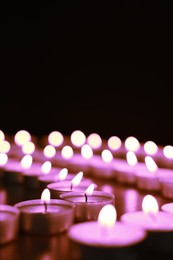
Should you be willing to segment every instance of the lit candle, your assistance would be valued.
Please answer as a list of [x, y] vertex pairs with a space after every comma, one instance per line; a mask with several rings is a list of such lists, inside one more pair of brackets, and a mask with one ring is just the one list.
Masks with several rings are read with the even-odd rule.
[[86, 178], [87, 179], [82, 179], [83, 177], [83, 172], [81, 171], [73, 177], [72, 180], [66, 181], [56, 182], [48, 184], [47, 187], [50, 191], [53, 198], [59, 198], [62, 193], [74, 191], [82, 191], [86, 189], [91, 182], [91, 180]]
[[5, 244], [16, 239], [18, 237], [19, 229], [19, 217], [20, 213], [18, 209], [13, 206], [7, 205], [0, 205], [0, 244]]
[[101, 191], [94, 191], [94, 185], [92, 182], [88, 187], [87, 189], [82, 192], [72, 192], [64, 193], [60, 195], [60, 198], [67, 201], [75, 203], [75, 222], [78, 222], [90, 220], [96, 220], [98, 217], [99, 212], [103, 206], [107, 204], [111, 204], [114, 205], [115, 203], [115, 196], [112, 194]]
[[172, 216], [169, 214], [165, 212], [161, 211], [159, 211], [159, 207], [156, 199], [151, 195], [147, 195], [143, 198], [142, 205], [142, 209], [141, 211], [129, 212], [123, 214], [120, 218], [121, 221], [134, 227], [138, 227], [143, 229], [146, 230], [146, 231], [148, 235], [146, 241], [146, 245], [145, 243], [146, 248], [155, 249], [157, 250], [172, 251], [173, 235], [173, 214]]
[[51, 235], [56, 234], [67, 231], [72, 224], [74, 219], [74, 210], [75, 204], [61, 200], [55, 199], [50, 199], [50, 192], [47, 188], [42, 191], [41, 199], [28, 200], [18, 203], [14, 206], [20, 210], [20, 231], [24, 233], [36, 235], [40, 234], [45, 235]]
[[112, 204], [108, 204], [103, 206], [99, 213], [97, 220], [91, 221], [87, 221], [80, 223], [73, 224], [68, 231], [68, 235], [71, 240], [75, 243], [79, 245], [83, 251], [83, 253], [86, 257], [86, 259], [93, 259], [94, 256], [97, 259], [136, 259], [136, 253], [134, 249], [136, 245], [140, 244], [145, 240], [146, 236], [146, 232], [143, 230], [138, 228], [134, 228], [128, 225], [117, 220], [117, 213], [115, 208]]

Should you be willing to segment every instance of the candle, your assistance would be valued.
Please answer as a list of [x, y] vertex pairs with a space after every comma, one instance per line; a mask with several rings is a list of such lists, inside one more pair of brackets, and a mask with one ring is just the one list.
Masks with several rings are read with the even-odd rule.
[[108, 204], [103, 206], [99, 213], [97, 220], [91, 221], [87, 221], [80, 223], [73, 224], [68, 231], [68, 235], [71, 240], [75, 243], [82, 247], [83, 253], [87, 259], [136, 259], [135, 251], [134, 248], [145, 240], [146, 236], [146, 232], [143, 230], [138, 228], [134, 228], [126, 224], [116, 220], [117, 218], [117, 213], [114, 205]]
[[60, 198], [67, 201], [75, 203], [75, 222], [78, 222], [90, 220], [96, 220], [98, 217], [99, 212], [103, 206], [107, 204], [111, 204], [114, 205], [115, 203], [115, 196], [112, 194], [101, 191], [94, 191], [94, 185], [92, 182], [84, 192], [73, 192], [64, 193], [60, 195]]
[[148, 235], [145, 244], [145, 248], [148, 249], [166, 251], [172, 251], [173, 235], [173, 215], [167, 213], [162, 211], [159, 211], [159, 207], [156, 199], [151, 195], [146, 195], [143, 200], [142, 203], [142, 209], [141, 211], [129, 212], [123, 214], [120, 218], [121, 221], [134, 227], [138, 227], [143, 229], [146, 230], [146, 231]]
[[[48, 184], [47, 187], [50, 191], [53, 198], [59, 198], [60, 194], [67, 192], [76, 191], [81, 191], [85, 190], [92, 181], [90, 179], [86, 179], [88, 178], [82, 180], [83, 176], [83, 172], [82, 171], [80, 172], [74, 176], [72, 180], [66, 181], [56, 182]], [[96, 183], [95, 186], [96, 187], [97, 187]]]
[[14, 206], [20, 210], [20, 230], [24, 233], [36, 235], [40, 234], [45, 235], [51, 235], [56, 234], [67, 231], [72, 224], [74, 219], [74, 209], [75, 205], [72, 203], [57, 199], [50, 199], [50, 192], [47, 188], [42, 191], [41, 199], [28, 200], [14, 204], [16, 205]]
[[14, 240], [18, 237], [19, 229], [19, 217], [20, 213], [18, 209], [13, 206], [9, 205], [0, 205], [0, 244], [4, 244]]

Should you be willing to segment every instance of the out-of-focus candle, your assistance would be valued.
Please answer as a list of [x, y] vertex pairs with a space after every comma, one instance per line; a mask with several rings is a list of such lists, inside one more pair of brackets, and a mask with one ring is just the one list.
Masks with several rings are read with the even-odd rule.
[[61, 200], [55, 199], [50, 199], [50, 190], [46, 189], [42, 191], [41, 199], [28, 200], [14, 204], [16, 205], [14, 206], [20, 210], [20, 231], [27, 234], [40, 235], [51, 235], [61, 233], [67, 231], [72, 224], [74, 219], [74, 210], [75, 204]]
[[103, 206], [107, 204], [111, 204], [114, 205], [115, 203], [115, 196], [112, 194], [101, 191], [94, 191], [94, 183], [92, 183], [82, 192], [72, 192], [64, 193], [60, 195], [60, 198], [67, 201], [75, 203], [75, 222], [78, 222], [90, 220], [97, 220], [100, 211]]
[[172, 251], [173, 233], [173, 216], [165, 212], [159, 210], [159, 207], [156, 199], [152, 195], [148, 194], [143, 198], [142, 205], [142, 210], [140, 211], [128, 212], [123, 214], [120, 218], [120, 220], [132, 226], [141, 228], [147, 231], [148, 235], [145, 246], [148, 248], [152, 248], [158, 250], [168, 251]]
[[71, 240], [81, 246], [84, 251], [83, 253], [89, 258], [86, 259], [92, 259], [93, 256], [99, 259], [113, 259], [112, 256], [116, 259], [136, 259], [135, 250], [134, 251], [135, 246], [141, 243], [145, 240], [146, 236], [146, 232], [141, 229], [132, 227], [128, 225], [117, 220], [117, 213], [114, 205], [108, 204], [103, 206], [98, 215], [98, 219], [94, 221], [86, 221], [81, 223], [73, 224], [68, 231], [68, 235]]
[[83, 145], [84, 145], [86, 141], [86, 137], [84, 133], [80, 130], [77, 130], [73, 131], [70, 137], [70, 138], [72, 145], [76, 148], [81, 148], [82, 146]]
[[19, 231], [19, 215], [20, 213], [18, 209], [13, 206], [9, 205], [5, 205], [1, 204], [0, 207], [0, 244], [5, 244], [14, 240], [17, 239]]

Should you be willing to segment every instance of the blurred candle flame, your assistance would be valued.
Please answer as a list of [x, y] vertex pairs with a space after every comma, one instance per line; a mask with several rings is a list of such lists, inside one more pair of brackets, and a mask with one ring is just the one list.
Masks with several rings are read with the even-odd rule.
[[63, 168], [63, 170], [62, 168], [58, 174], [58, 180], [62, 180], [61, 181], [66, 179], [68, 173], [68, 169], [67, 168]]
[[152, 214], [156, 214], [158, 212], [159, 208], [157, 201], [154, 196], [150, 195], [146, 195], [143, 200], [142, 203], [142, 209], [144, 213]]
[[154, 143], [156, 142], [150, 141], [146, 141], [148, 142], [145, 142], [143, 147], [146, 154], [151, 155], [153, 155], [157, 153], [158, 149], [158, 146]]
[[107, 163], [111, 162], [113, 160], [113, 156], [111, 152], [112, 151], [107, 150], [109, 149], [104, 149], [101, 154], [102, 160]]
[[41, 166], [41, 171], [45, 174], [47, 174], [51, 171], [52, 165], [50, 161], [45, 161]]
[[135, 151], [139, 150], [140, 146], [140, 144], [136, 137], [130, 136], [126, 138], [124, 143], [125, 147], [128, 151], [132, 151], [135, 152]]
[[79, 173], [74, 176], [76, 177], [73, 177], [73, 179], [71, 181], [72, 186], [76, 186], [80, 184], [81, 181], [83, 176], [83, 172], [81, 170]]
[[61, 146], [64, 141], [64, 138], [62, 134], [58, 131], [55, 131], [51, 132], [48, 136], [48, 143], [53, 146], [56, 147], [57, 147]]
[[2, 140], [2, 142], [0, 139], [0, 153], [8, 153], [9, 152], [11, 147], [10, 143], [6, 140]]
[[90, 159], [93, 155], [93, 151], [90, 145], [88, 144], [84, 144], [81, 148], [81, 153], [82, 157], [86, 159]]
[[173, 146], [171, 145], [167, 145], [163, 147], [163, 154], [166, 158], [171, 159], [173, 159]]
[[156, 172], [158, 169], [158, 167], [153, 158], [149, 156], [146, 156], [145, 158], [145, 162], [147, 169], [151, 172]]
[[77, 147], [81, 147], [86, 141], [86, 137], [84, 133], [83, 132], [79, 130], [74, 130], [76, 131], [73, 131], [70, 137], [71, 141], [72, 144]]
[[117, 217], [117, 213], [115, 208], [112, 204], [108, 204], [104, 206], [103, 206], [99, 213], [98, 217], [98, 221], [100, 225], [108, 228], [114, 227], [113, 226], [115, 225]]
[[63, 158], [68, 159], [72, 158], [73, 156], [73, 152], [74, 154], [72, 147], [68, 145], [65, 145], [61, 150], [61, 154]]
[[8, 155], [5, 153], [0, 153], [0, 166], [2, 166], [6, 165], [6, 164], [8, 161]]
[[128, 165], [133, 166], [135, 166], [136, 165], [138, 161], [137, 162], [137, 157], [135, 153], [133, 151], [129, 151], [126, 153], [126, 157]]
[[56, 150], [54, 146], [52, 145], [46, 145], [43, 150], [44, 155], [48, 158], [53, 158], [55, 156], [56, 152]]
[[23, 168], [28, 169], [31, 167], [33, 160], [32, 156], [28, 154], [29, 155], [24, 155], [20, 162], [20, 164]]

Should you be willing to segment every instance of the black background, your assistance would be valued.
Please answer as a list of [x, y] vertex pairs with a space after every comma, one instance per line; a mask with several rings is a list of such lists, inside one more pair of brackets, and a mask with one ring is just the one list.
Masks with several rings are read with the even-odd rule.
[[12, 134], [21, 129], [25, 129], [36, 135], [48, 134], [51, 130], [57, 130], [67, 135], [76, 129], [80, 129], [86, 134], [97, 132], [103, 137], [107, 138], [112, 135], [116, 135], [123, 139], [130, 135], [136, 136], [141, 141], [152, 140], [161, 145], [173, 144], [173, 122], [172, 65], [173, 61], [172, 54], [173, 43], [172, 39], [173, 29], [172, 7], [157, 4], [150, 8], [142, 6], [140, 1], [117, 1], [113, 5], [105, 4], [75, 4], [59, 3], [58, 1], [53, 3], [41, 4], [37, 6], [26, 2], [22, 5], [5, 6], [1, 8], [0, 73], [0, 128], [6, 133]]

